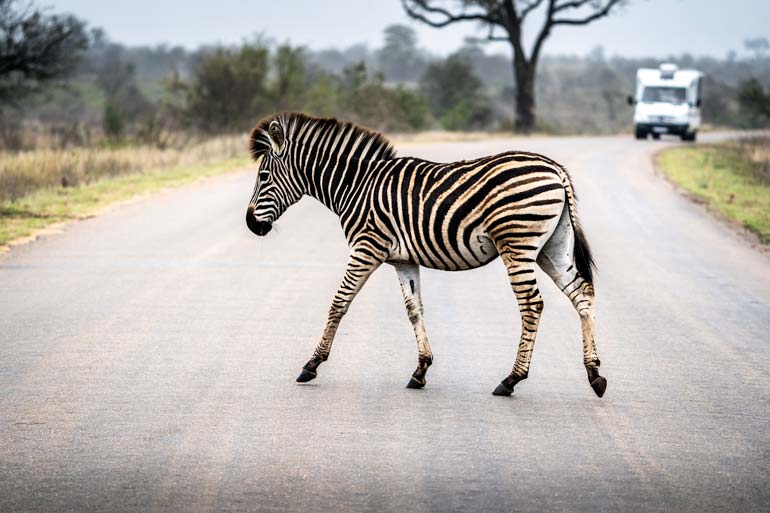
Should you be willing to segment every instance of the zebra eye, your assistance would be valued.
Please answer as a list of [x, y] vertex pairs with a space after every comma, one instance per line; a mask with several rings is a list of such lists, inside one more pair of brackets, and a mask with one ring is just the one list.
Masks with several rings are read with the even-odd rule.
[[270, 176], [270, 173], [267, 171], [260, 171], [258, 174], [259, 180], [262, 182], [264, 182], [268, 180]]
[[284, 136], [283, 129], [277, 121], [272, 121], [269, 126], [268, 131], [269, 135], [272, 140], [274, 144], [274, 151], [279, 153], [283, 145], [284, 140]]

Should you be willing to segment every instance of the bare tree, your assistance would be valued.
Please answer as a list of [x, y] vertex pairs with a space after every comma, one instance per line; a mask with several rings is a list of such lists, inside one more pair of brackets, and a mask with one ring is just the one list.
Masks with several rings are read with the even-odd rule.
[[22, 3], [15, 0], [0, 0], [0, 107], [4, 104], [18, 104], [21, 97], [39, 90], [41, 84], [66, 76], [72, 72], [82, 53], [88, 45], [88, 39], [82, 22], [72, 16], [48, 15], [27, 3]]
[[[479, 23], [487, 29], [487, 41], [507, 41], [513, 49], [513, 72], [516, 89], [516, 130], [524, 132], [533, 131], [535, 124], [535, 103], [534, 88], [538, 61], [545, 41], [555, 27], [560, 25], [575, 26], [586, 25], [608, 15], [611, 10], [627, 0], [453, 0], [401, 0], [406, 13], [413, 18], [434, 27], [440, 28], [454, 23], [469, 21]], [[528, 56], [524, 46], [523, 27], [528, 15], [542, 7], [544, 8], [542, 24]]]
[[743, 42], [746, 49], [754, 53], [754, 57], [758, 60], [764, 57], [770, 50], [770, 43], [767, 38], [761, 37], [747, 39]]

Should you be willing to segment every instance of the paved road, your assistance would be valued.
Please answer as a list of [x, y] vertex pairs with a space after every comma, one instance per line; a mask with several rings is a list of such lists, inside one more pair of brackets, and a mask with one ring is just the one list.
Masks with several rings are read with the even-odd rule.
[[564, 162], [573, 172], [585, 226], [598, 261], [598, 346], [609, 388], [603, 400], [593, 396], [582, 367], [579, 322], [567, 300], [541, 275], [546, 306], [530, 376], [509, 399], [490, 395], [512, 366], [518, 334], [518, 313], [500, 261], [467, 273], [423, 272], [427, 327], [436, 358], [425, 390], [405, 390], [417, 352], [393, 270], [386, 266], [376, 272], [343, 321], [331, 358], [313, 384], [299, 387], [293, 380], [314, 347], [345, 262], [346, 244], [334, 217], [308, 198], [289, 211], [266, 240], [253, 237], [242, 222], [254, 176], [239, 173], [143, 200], [78, 224], [0, 257], [0, 511], [38, 512], [97, 511], [397, 511], [611, 511], [769, 511], [770, 495], [770, 260], [674, 191], [651, 167], [650, 154], [668, 143], [617, 137], [504, 140], [405, 147], [400, 151], [434, 159], [460, 159], [515, 148], [543, 152]]

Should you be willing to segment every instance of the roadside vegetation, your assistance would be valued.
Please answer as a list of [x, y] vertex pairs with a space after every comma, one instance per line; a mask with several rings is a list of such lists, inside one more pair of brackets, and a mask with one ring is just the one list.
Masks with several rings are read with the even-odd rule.
[[[229, 172], [248, 164], [242, 151], [234, 152], [230, 150], [220, 153], [199, 148], [196, 157], [186, 152], [162, 152], [129, 150], [81, 152], [72, 153], [62, 161], [47, 152], [18, 156], [12, 161], [2, 160], [3, 169], [0, 173], [3, 197], [0, 201], [0, 248], [12, 241], [29, 236], [41, 229], [53, 224], [71, 221], [92, 215], [113, 203], [151, 192], [187, 184], [207, 177]], [[40, 182], [33, 171], [35, 164], [45, 168], [46, 181]], [[75, 180], [77, 184], [51, 183], [62, 176]], [[15, 170], [12, 178], [1, 173], [9, 169]], [[18, 173], [19, 168], [25, 170], [26, 175]], [[7, 191], [18, 191], [11, 196]]]
[[246, 136], [228, 136], [213, 138], [196, 143], [173, 148], [159, 148], [152, 146], [126, 146], [87, 148], [78, 147], [61, 150], [44, 149], [16, 152], [0, 152], [0, 202], [12, 202], [42, 189], [71, 188], [87, 185], [96, 181], [116, 178], [122, 175], [197, 165], [206, 165], [245, 156]]
[[658, 156], [659, 167], [669, 179], [709, 207], [727, 218], [740, 224], [757, 235], [764, 244], [770, 243], [770, 137], [758, 137], [693, 147], [679, 147], [666, 150]]
[[[431, 130], [510, 132], [516, 127], [518, 89], [511, 66], [511, 57], [478, 39], [469, 39], [453, 53], [441, 57], [423, 49], [413, 28], [397, 24], [385, 27], [380, 48], [355, 45], [345, 48], [313, 49], [271, 39], [269, 33], [233, 45], [206, 45], [194, 50], [171, 46], [131, 47], [112, 41], [103, 30], [89, 27], [71, 17], [43, 15], [37, 38], [63, 31], [72, 39], [61, 49], [67, 57], [67, 66], [51, 67], [58, 54], [15, 70], [0, 66], [0, 147], [8, 150], [53, 149], [123, 144], [167, 147], [179, 139], [198, 139], [246, 132], [262, 117], [281, 110], [296, 110], [315, 115], [343, 118], [390, 133]], [[632, 109], [624, 99], [633, 92], [637, 67], [658, 67], [660, 59], [610, 56], [599, 46], [587, 56], [542, 54], [537, 60], [537, 80], [526, 98], [536, 98], [537, 123], [525, 130], [558, 134], [615, 133], [630, 130]], [[770, 89], [770, 49], [764, 37], [746, 41], [742, 52], [731, 52], [726, 58], [671, 56], [664, 58], [682, 68], [697, 68], [705, 73], [703, 117], [707, 125], [749, 128], [768, 126], [766, 117], [743, 103], [762, 99]], [[15, 33], [12, 26], [33, 22], [18, 14], [27, 3], [16, 0], [0, 0], [0, 33], [9, 32], [9, 41], [21, 40], [26, 32]], [[25, 54], [30, 44], [3, 48], [0, 40], [0, 50], [13, 55], [13, 63], [39, 57]], [[41, 75], [25, 75], [25, 70], [43, 67], [52, 72]], [[46, 41], [35, 41], [35, 46], [46, 46]]]
[[[401, 140], [447, 138], [446, 131], [454, 132], [450, 139], [509, 133], [515, 128], [552, 134], [613, 133], [630, 129], [631, 111], [624, 99], [634, 88], [634, 75], [637, 67], [658, 67], [657, 59], [630, 59], [606, 55], [600, 46], [588, 56], [539, 56], [537, 78], [533, 91], [524, 91], [524, 104], [537, 97], [537, 125], [517, 126], [515, 120], [522, 114], [514, 108], [521, 100], [508, 55], [494, 52], [480, 40], [469, 39], [456, 51], [443, 57], [423, 50], [412, 27], [396, 24], [385, 28], [379, 49], [357, 44], [347, 48], [310, 49], [260, 35], [236, 45], [205, 45], [193, 50], [172, 46], [130, 47], [111, 41], [103, 29], [88, 27], [84, 21], [25, 0], [0, 0], [0, 155], [0, 245], [51, 223], [86, 216], [110, 202], [231, 169], [245, 162], [245, 136], [260, 118], [280, 110], [299, 110], [313, 115], [343, 118], [391, 134], [402, 134]], [[746, 41], [744, 54], [732, 53], [726, 58], [667, 57], [682, 68], [698, 68], [706, 73], [702, 115], [707, 124], [742, 128], [767, 127], [770, 123], [770, 45], [764, 37]]]

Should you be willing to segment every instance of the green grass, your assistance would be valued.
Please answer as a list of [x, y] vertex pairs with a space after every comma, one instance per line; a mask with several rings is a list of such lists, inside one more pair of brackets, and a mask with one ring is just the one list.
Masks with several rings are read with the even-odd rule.
[[13, 240], [28, 236], [41, 229], [53, 224], [83, 218], [95, 213], [113, 203], [131, 198], [135, 196], [190, 183], [202, 178], [222, 174], [244, 166], [248, 162], [246, 158], [232, 158], [218, 162], [195, 165], [182, 165], [166, 169], [160, 168], [103, 178], [86, 184], [74, 187], [59, 187], [42, 189], [15, 200], [0, 202], [0, 247]]
[[659, 167], [672, 181], [729, 219], [737, 222], [758, 235], [763, 243], [770, 243], [770, 138], [755, 138], [710, 145], [691, 147], [679, 147], [667, 150], [658, 156]]

